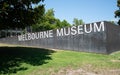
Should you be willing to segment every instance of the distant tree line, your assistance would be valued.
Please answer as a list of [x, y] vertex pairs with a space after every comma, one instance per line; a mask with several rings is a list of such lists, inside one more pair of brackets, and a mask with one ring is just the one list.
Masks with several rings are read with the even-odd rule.
[[[47, 30], [60, 28], [72, 26], [69, 22], [66, 22], [68, 21], [64, 19], [62, 22], [60, 19], [59, 19], [55, 17], [54, 10], [52, 9], [50, 9], [46, 11], [43, 16], [41, 20], [41, 17], [38, 22], [32, 26], [34, 32], [35, 31], [42, 31]], [[78, 18], [74, 18], [73, 21], [73, 25], [79, 25], [84, 24], [83, 20], [81, 19], [79, 20]]]
[[36, 24], [32, 25], [33, 31], [41, 31], [53, 29], [65, 27], [67, 27], [71, 25], [65, 20], [61, 21], [57, 18], [55, 18], [54, 11], [53, 9], [50, 9], [46, 11], [42, 17], [42, 19], [40, 18], [38, 22]]

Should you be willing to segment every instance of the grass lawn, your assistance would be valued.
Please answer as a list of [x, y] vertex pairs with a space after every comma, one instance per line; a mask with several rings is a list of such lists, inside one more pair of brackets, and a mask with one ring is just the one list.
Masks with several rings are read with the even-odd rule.
[[29, 47], [16, 46], [4, 44], [0, 44], [0, 75], [120, 75], [120, 52], [113, 53], [108, 55], [92, 53], [78, 52], [71, 51], [57, 50], [52, 50], [44, 49]]

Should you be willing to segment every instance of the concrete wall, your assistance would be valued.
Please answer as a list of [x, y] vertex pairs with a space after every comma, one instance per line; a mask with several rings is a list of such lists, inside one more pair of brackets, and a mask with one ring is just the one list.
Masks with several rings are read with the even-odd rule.
[[107, 53], [110, 53], [120, 50], [120, 26], [113, 25], [112, 23], [106, 22], [106, 26], [107, 30], [106, 28], [107, 39], [106, 37], [107, 42], [106, 43]]
[[[120, 27], [112, 24], [108, 22], [104, 21], [104, 31], [101, 31], [97, 32], [91, 31], [91, 33], [86, 33], [73, 35], [63, 36], [56, 36], [55, 33], [56, 35], [56, 30], [53, 30], [53, 36], [55, 37], [51, 37], [45, 38], [37, 39], [25, 41], [18, 41], [18, 37], [17, 36], [13, 37], [4, 38], [0, 39], [0, 43], [5, 43], [14, 44], [30, 46], [36, 46], [42, 48], [60, 49], [65, 50], [70, 50], [77, 51], [90, 52], [101, 53], [105, 54], [120, 50]], [[89, 25], [89, 24], [85, 26], [87, 26], [87, 30], [91, 29], [90, 28]], [[98, 26], [99, 26], [101, 22], [97, 22]], [[95, 23], [91, 23], [93, 28], [94, 28], [93, 25]], [[68, 29], [67, 27], [66, 30]]]

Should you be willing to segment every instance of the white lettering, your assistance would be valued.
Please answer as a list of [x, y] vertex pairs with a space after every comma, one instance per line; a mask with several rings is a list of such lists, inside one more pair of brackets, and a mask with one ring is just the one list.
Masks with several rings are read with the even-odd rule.
[[94, 32], [98, 32], [96, 31], [100, 32], [101, 30], [104, 31], [104, 22], [101, 22], [99, 26], [99, 28], [97, 24], [98, 23], [94, 23]]
[[50, 33], [48, 31], [44, 31], [43, 36], [44, 34], [44, 38], [48, 38], [50, 36], [48, 34]]
[[68, 36], [69, 34], [70, 36], [70, 28], [64, 28], [64, 35]]
[[27, 34], [24, 34], [24, 40], [27, 40]]
[[[85, 33], [91, 33], [92, 29], [92, 25], [91, 23], [87, 29], [87, 26], [89, 25], [84, 25], [84, 29]], [[88, 30], [89, 28], [89, 32]]]
[[22, 38], [24, 42], [25, 40], [25, 35], [26, 34], [22, 35]]
[[72, 35], [76, 35], [77, 33], [76, 26], [72, 26], [71, 29], [71, 33]]
[[31, 40], [31, 34], [30, 33], [26, 34], [28, 35], [28, 40]]
[[53, 30], [49, 30], [49, 37], [53, 37]]
[[57, 36], [63, 36], [63, 28], [59, 29], [57, 29]]
[[31, 35], [31, 39], [34, 40], [35, 38], [35, 33], [32, 33]]
[[38, 39], [39, 39], [39, 33], [35, 33], [35, 38]]
[[43, 38], [43, 32], [40, 32], [40, 38]]
[[105, 29], [104, 22], [99, 22], [101, 23], [92, 23], [88, 25], [85, 24], [85, 25], [74, 26], [66, 28], [63, 28], [55, 30], [54, 31], [56, 31], [54, 35], [53, 33], [53, 30], [44, 31], [42, 32], [28, 33], [21, 35], [18, 36], [18, 41], [24, 41], [37, 39], [46, 38], [57, 36], [63, 36], [74, 35], [87, 33], [96, 32], [105, 31]]
[[19, 35], [18, 37], [18, 41], [23, 41], [22, 35]]
[[83, 34], [83, 25], [79, 25], [78, 28], [78, 34]]

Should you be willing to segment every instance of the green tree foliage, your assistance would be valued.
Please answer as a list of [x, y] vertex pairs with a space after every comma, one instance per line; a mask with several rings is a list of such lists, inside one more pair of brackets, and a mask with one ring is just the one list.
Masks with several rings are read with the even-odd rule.
[[[45, 1], [43, 0], [0, 0], [0, 29], [6, 29], [10, 28], [14, 29], [15, 28], [25, 28], [27, 26], [31, 26], [31, 25], [36, 23], [38, 20], [38, 19], [42, 18], [42, 16], [44, 13], [44, 6], [41, 2]], [[36, 7], [32, 7], [34, 6], [36, 5]]]
[[79, 20], [78, 18], [74, 18], [73, 21], [73, 25], [77, 25], [75, 26], [84, 24], [83, 20], [81, 19]]
[[[117, 6], [119, 9], [114, 12], [115, 14], [115, 18], [118, 18], [116, 17], [120, 18], [120, 0], [117, 0]], [[120, 24], [120, 19], [118, 22], [119, 26]]]
[[62, 27], [61, 25], [61, 29], [63, 27], [69, 27], [71, 25], [65, 20], [64, 19], [61, 23]]
[[41, 31], [48, 30], [52, 29], [51, 25], [55, 23], [55, 20], [54, 13], [53, 9], [49, 9], [47, 12], [46, 11], [42, 17], [42, 19], [40, 18], [38, 22], [32, 26], [34, 32], [35, 31]]
[[70, 25], [66, 20], [60, 21], [59, 19], [55, 18], [54, 11], [53, 9], [49, 9], [48, 11], [44, 13], [44, 15], [42, 19], [39, 19], [39, 22], [36, 24], [31, 27], [33, 27], [33, 31], [43, 31], [53, 29], [60, 28], [68, 26], [70, 26]]
[[66, 27], [72, 26], [65, 20], [61, 21], [58, 19], [56, 19], [55, 22], [54, 26], [53, 24], [53, 29], [61, 28]]
[[111, 23], [116, 25], [115, 21], [108, 21]]

